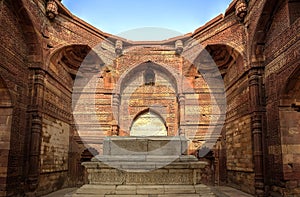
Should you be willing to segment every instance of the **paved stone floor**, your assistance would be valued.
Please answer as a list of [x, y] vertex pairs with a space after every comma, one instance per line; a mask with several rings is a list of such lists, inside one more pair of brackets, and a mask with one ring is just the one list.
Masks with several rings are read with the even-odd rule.
[[[214, 196], [223, 197], [253, 197], [253, 195], [248, 194], [233, 188], [224, 186], [219, 186], [217, 187], [211, 187], [212, 192], [216, 195]], [[72, 195], [78, 188], [66, 188], [52, 193], [44, 196], [42, 197], [71, 197]], [[200, 195], [203, 196], [207, 196], [204, 194]], [[210, 194], [209, 196], [211, 196]]]

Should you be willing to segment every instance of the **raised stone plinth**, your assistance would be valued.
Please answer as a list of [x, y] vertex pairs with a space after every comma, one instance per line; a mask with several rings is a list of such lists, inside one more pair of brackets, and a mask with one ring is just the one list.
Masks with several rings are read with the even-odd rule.
[[180, 197], [215, 197], [216, 195], [212, 192], [210, 188], [202, 184], [196, 185], [183, 185], [177, 186], [179, 185], [85, 185], [75, 192], [77, 193], [72, 195], [74, 197], [92, 196], [103, 197], [150, 197], [148, 196], [157, 197], [175, 197], [173, 196]]
[[93, 158], [91, 162], [85, 162], [83, 163], [88, 173], [89, 184], [84, 186], [78, 190], [74, 196], [92, 196], [98, 194], [104, 196], [124, 195], [135, 196], [147, 196], [151, 194], [162, 196], [166, 196], [180, 194], [190, 196], [199, 196], [198, 187], [203, 181], [203, 177], [207, 177], [207, 171], [208, 163], [196, 160], [198, 159], [191, 155], [185, 155], [187, 147], [187, 142], [186, 138], [180, 137], [107, 137], [104, 142], [104, 155], [100, 155]]
[[195, 185], [201, 183], [202, 176], [203, 170], [208, 163], [197, 161], [181, 161], [179, 159], [168, 164], [162, 161], [147, 161], [147, 159], [144, 161], [139, 160], [133, 161], [129, 161], [131, 157], [124, 159], [118, 158], [118, 159], [109, 163], [110, 165], [100, 161], [86, 162], [82, 164], [87, 168], [89, 183], [95, 185], [107, 184], [124, 185], [137, 185], [141, 184], [154, 185], [162, 185], [169, 184], [173, 185], [188, 184]]

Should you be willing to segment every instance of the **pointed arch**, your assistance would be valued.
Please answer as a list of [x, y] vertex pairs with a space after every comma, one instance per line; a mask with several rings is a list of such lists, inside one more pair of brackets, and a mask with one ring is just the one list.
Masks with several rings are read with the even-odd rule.
[[40, 28], [38, 31], [34, 21], [34, 16], [33, 16], [31, 11], [28, 10], [29, 5], [26, 5], [30, 2], [23, 0], [14, 0], [13, 3], [9, 4], [10, 7], [17, 17], [25, 38], [25, 41], [29, 49], [28, 52], [28, 58], [29, 62], [33, 62], [41, 64], [38, 66], [43, 66], [42, 62], [43, 62], [42, 40], [42, 39], [37, 32], [40, 32]]
[[165, 65], [158, 64], [150, 60], [148, 61], [131, 66], [130, 69], [129, 69], [122, 74], [116, 86], [114, 93], [120, 95], [130, 82], [133, 77], [134, 77], [136, 73], [143, 72], [147, 70], [147, 68], [151, 67], [151, 69], [155, 71], [159, 71], [161, 73], [166, 75], [170, 81], [170, 82], [177, 93], [180, 94], [182, 90], [181, 90], [180, 86], [181, 82], [181, 78], [180, 77], [175, 70], [169, 66]]
[[252, 38], [253, 39], [249, 41], [252, 43], [249, 56], [253, 62], [259, 62], [264, 61], [264, 53], [263, 53], [265, 45], [267, 35], [271, 26], [273, 20], [272, 17], [276, 11], [277, 7], [284, 1], [282, 0], [266, 0], [263, 4], [261, 14], [255, 16], [260, 16], [258, 20], [257, 19], [256, 27], [254, 27], [254, 33]]
[[130, 131], [130, 135], [133, 136], [167, 136], [168, 134], [167, 129], [166, 122], [162, 116], [157, 112], [152, 109], [148, 108], [144, 110], [143, 110], [136, 115], [131, 124]]

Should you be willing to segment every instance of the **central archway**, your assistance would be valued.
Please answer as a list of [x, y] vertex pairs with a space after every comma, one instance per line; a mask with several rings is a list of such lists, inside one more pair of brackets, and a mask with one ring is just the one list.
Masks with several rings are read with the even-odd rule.
[[[152, 117], [151, 120], [155, 121], [156, 126], [160, 123], [160, 129], [161, 131], [160, 136], [174, 136], [178, 135], [178, 131], [180, 126], [179, 121], [179, 109], [178, 96], [181, 89], [179, 85], [180, 80], [174, 68], [172, 71], [168, 70], [168, 66], [163, 66], [150, 61], [148, 61], [133, 67], [133, 68], [123, 73], [116, 86], [114, 93], [115, 93], [112, 104], [113, 106], [113, 114], [115, 119], [120, 127], [121, 135], [128, 136], [128, 135], [149, 136], [154, 136], [153, 132], [150, 132], [150, 129], [158, 129], [151, 126], [151, 125], [146, 129], [143, 123], [145, 119]], [[149, 132], [134, 134], [135, 129], [141, 130], [142, 127], [145, 130], [149, 130]], [[141, 114], [147, 109], [151, 111], [149, 114]], [[169, 128], [162, 131], [163, 126], [164, 127]], [[156, 115], [152, 114], [153, 111], [158, 113]], [[141, 118], [137, 115], [142, 115]], [[134, 132], [131, 131], [133, 127]]]
[[164, 121], [161, 116], [153, 111], [148, 109], [140, 113], [134, 120], [130, 129], [130, 136], [166, 136], [168, 135], [167, 128]]

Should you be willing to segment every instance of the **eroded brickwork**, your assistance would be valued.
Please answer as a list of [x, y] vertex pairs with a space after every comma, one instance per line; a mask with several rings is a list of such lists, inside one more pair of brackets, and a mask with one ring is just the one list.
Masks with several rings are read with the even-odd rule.
[[[256, 1], [233, 1], [223, 16], [219, 16], [194, 32], [181, 37], [159, 42], [133, 42], [104, 33], [72, 15], [59, 1], [50, 1], [57, 5], [49, 9], [47, 0], [13, 0], [0, 3], [0, 56], [0, 129], [0, 196], [38, 196], [65, 187], [78, 186], [86, 180], [81, 162], [89, 160], [95, 154], [102, 154], [103, 140], [105, 136], [116, 135], [125, 136], [130, 134], [130, 128], [135, 118], [149, 108], [153, 109], [162, 119], [170, 136], [183, 135], [190, 139], [188, 154], [197, 154], [202, 145], [209, 140], [214, 142], [213, 150], [202, 159], [210, 160], [212, 167], [203, 171], [202, 176], [206, 183], [225, 183], [258, 196], [269, 195], [299, 195], [300, 180], [299, 119], [300, 98], [299, 89], [299, 45], [299, 2], [287, 0], [273, 1], [268, 0]], [[224, 83], [225, 90], [220, 90], [218, 86], [210, 84], [205, 74], [209, 69], [207, 60], [199, 48], [187, 50], [194, 42], [198, 41], [211, 57]], [[211, 103], [211, 99], [216, 99], [222, 107], [226, 108], [226, 114], [220, 116], [220, 106]], [[154, 71], [154, 79], [145, 74], [149, 66]], [[222, 92], [226, 94], [226, 105], [220, 101]], [[224, 125], [218, 125], [217, 118], [224, 119]], [[189, 61], [192, 56], [196, 62]], [[181, 42], [183, 48], [177, 48]], [[213, 176], [210, 169], [214, 169]]]

